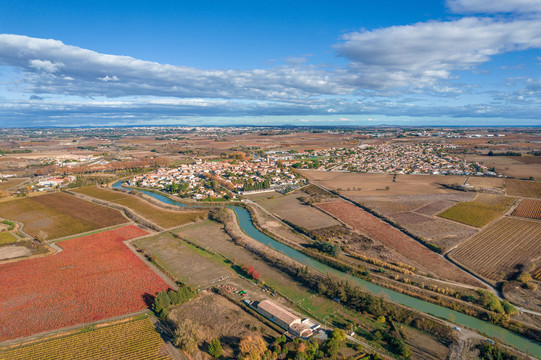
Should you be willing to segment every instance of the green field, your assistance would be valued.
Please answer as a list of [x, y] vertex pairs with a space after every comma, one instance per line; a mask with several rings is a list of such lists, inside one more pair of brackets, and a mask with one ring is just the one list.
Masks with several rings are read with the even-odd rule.
[[9, 232], [0, 232], [0, 246], [8, 245], [11, 244], [15, 243], [19, 241], [19, 239]]
[[462, 223], [479, 228], [483, 227], [501, 216], [509, 209], [516, 199], [510, 197], [486, 195], [479, 195], [474, 201], [462, 202], [455, 205], [439, 214], [440, 217]]
[[11, 349], [0, 349], [0, 359], [23, 360], [68, 359], [72, 360], [85, 359], [117, 360], [122, 359], [137, 359], [160, 360], [171, 359], [165, 348], [165, 344], [149, 319], [142, 319], [113, 325], [71, 335], [61, 337]]
[[104, 189], [94, 186], [89, 186], [72, 190], [75, 192], [120, 205], [130, 209], [142, 217], [155, 224], [163, 228], [170, 228], [175, 227], [196, 221], [198, 219], [204, 218], [208, 215], [206, 211], [178, 211], [168, 210], [155, 206], [141, 198], [123, 192]]

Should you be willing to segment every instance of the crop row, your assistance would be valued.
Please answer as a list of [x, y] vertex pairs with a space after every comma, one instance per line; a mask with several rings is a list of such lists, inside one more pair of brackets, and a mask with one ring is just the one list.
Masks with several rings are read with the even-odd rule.
[[523, 199], [520, 203], [518, 207], [514, 210], [512, 215], [520, 217], [535, 219], [541, 219], [541, 200]]
[[19, 360], [37, 360], [104, 359], [142, 359], [163, 360], [171, 358], [164, 355], [164, 343], [149, 319], [144, 319], [110, 326], [90, 331], [64, 337], [47, 340], [43, 342], [5, 351], [0, 353], [0, 358]]
[[500, 220], [495, 224], [479, 233], [453, 251], [450, 256], [466, 267], [471, 269], [493, 280], [498, 281], [514, 270], [520, 265], [527, 265], [537, 257], [541, 255], [541, 248], [538, 241], [541, 237], [541, 227], [539, 223], [527, 220], [506, 217]]
[[77, 234], [128, 222], [117, 210], [95, 204], [61, 192], [55, 192], [38, 196], [13, 200], [0, 203], [0, 216], [22, 222], [24, 226], [24, 231], [35, 238], [42, 238], [46, 240]]

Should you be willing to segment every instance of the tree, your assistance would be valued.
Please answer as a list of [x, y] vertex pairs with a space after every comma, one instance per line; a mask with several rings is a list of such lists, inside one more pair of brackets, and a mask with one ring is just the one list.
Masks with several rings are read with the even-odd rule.
[[215, 358], [219, 358], [222, 354], [222, 347], [219, 338], [216, 338], [212, 340], [209, 345], [208, 352], [211, 356]]
[[261, 276], [261, 274], [259, 272], [254, 270], [251, 275], [253, 279], [258, 280]]
[[242, 339], [239, 345], [239, 348], [242, 354], [244, 355], [243, 358], [249, 360], [260, 360], [267, 349], [267, 344], [263, 338], [259, 335], [249, 335]]
[[159, 318], [163, 319], [168, 316], [169, 311], [168, 309], [171, 304], [171, 300], [167, 291], [161, 291], [156, 296], [152, 305], [152, 309], [153, 311]]
[[185, 351], [189, 353], [193, 352], [197, 347], [201, 337], [199, 324], [195, 323], [189, 319], [185, 319], [178, 324], [174, 334], [174, 345]]

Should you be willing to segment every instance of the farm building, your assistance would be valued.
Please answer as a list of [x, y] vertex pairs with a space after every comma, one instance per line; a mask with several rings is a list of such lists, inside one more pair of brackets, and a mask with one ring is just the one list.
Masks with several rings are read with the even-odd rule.
[[307, 318], [303, 319], [280, 306], [269, 300], [264, 300], [260, 302], [255, 302], [251, 304], [258, 312], [281, 327], [287, 330], [292, 336], [303, 338], [308, 338], [312, 336], [314, 331], [318, 329], [320, 325]]

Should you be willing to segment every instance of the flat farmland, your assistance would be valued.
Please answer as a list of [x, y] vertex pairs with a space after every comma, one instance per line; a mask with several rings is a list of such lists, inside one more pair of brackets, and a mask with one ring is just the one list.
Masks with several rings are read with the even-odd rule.
[[208, 215], [206, 211], [187, 211], [181, 210], [177, 211], [164, 209], [154, 205], [137, 196], [118, 191], [108, 190], [95, 186], [78, 188], [73, 191], [102, 200], [107, 201], [129, 208], [139, 215], [153, 223], [163, 228], [170, 228], [175, 227], [196, 221], [198, 219], [204, 218]]
[[362, 233], [366, 236], [382, 243], [386, 246], [399, 253], [418, 264], [421, 267], [442, 278], [459, 282], [478, 285], [477, 281], [441, 257], [402, 232], [371, 214], [356, 206], [343, 200], [332, 202], [322, 203], [315, 205], [343, 221]]
[[94, 330], [72, 334], [14, 348], [8, 349], [0, 349], [0, 358], [16, 360], [38, 360], [61, 359], [79, 360], [88, 359], [117, 360], [145, 359], [150, 360], [163, 360], [172, 359], [165, 348], [165, 344], [149, 319], [142, 319], [98, 328]]
[[368, 196], [364, 197], [358, 196], [351, 196], [349, 198], [366, 206], [381, 214], [388, 216], [397, 213], [413, 211], [425, 215], [433, 215], [459, 202], [473, 200], [476, 194], [456, 191], [455, 192], [443, 194], [420, 194], [410, 195], [388, 196]]
[[21, 221], [24, 225], [23, 231], [34, 237], [38, 237], [41, 230], [45, 232], [48, 240], [77, 234], [129, 222], [119, 211], [83, 200], [65, 193], [57, 192], [37, 196], [0, 202], [0, 217]]
[[450, 257], [465, 267], [495, 282], [502, 280], [509, 274], [517, 271], [519, 266], [527, 266], [541, 258], [541, 226], [539, 222], [509, 217], [505, 217], [473, 237], [461, 245], [455, 250], [450, 253]]
[[517, 207], [513, 212], [512, 215], [515, 216], [528, 218], [541, 220], [541, 200], [523, 199]]
[[22, 183], [27, 180], [29, 179], [27, 178], [12, 178], [2, 181], [0, 181], [0, 190], [7, 190], [16, 186]]
[[531, 175], [537, 180], [541, 179], [541, 164], [534, 163], [530, 164], [519, 161], [512, 157], [500, 156], [467, 155], [462, 156], [467, 160], [472, 161], [479, 162], [489, 167], [494, 167], [497, 173], [503, 174], [510, 177], [517, 178], [528, 179]]
[[269, 211], [290, 222], [310, 230], [339, 225], [340, 223], [333, 218], [316, 208], [303, 204], [297, 199], [300, 195], [297, 193], [274, 199], [266, 200], [259, 203], [262, 206]]
[[175, 238], [171, 233], [163, 233], [156, 236], [142, 239], [135, 242], [136, 245], [141, 248], [148, 254], [154, 257], [165, 269], [183, 282], [194, 286], [198, 286], [206, 284], [223, 276], [232, 275], [234, 272], [225, 264], [223, 259], [196, 248], [179, 239]]
[[398, 175], [393, 183], [393, 175], [389, 174], [352, 173], [325, 171], [302, 170], [301, 173], [311, 181], [324, 187], [335, 191], [341, 189], [340, 193], [346, 197], [355, 196], [388, 196], [405, 195], [428, 194], [437, 194], [455, 192], [442, 186], [441, 184], [461, 184], [465, 181], [466, 177], [460, 176], [416, 175]]
[[439, 214], [440, 217], [455, 221], [479, 228], [483, 227], [504, 214], [516, 200], [516, 198], [501, 196], [488, 195], [484, 194], [479, 194], [473, 201], [463, 202], [459, 203]]
[[133, 225], [123, 227], [59, 242], [64, 251], [53, 255], [0, 265], [2, 276], [2, 290], [0, 294], [0, 341], [17, 338], [69, 326], [113, 317], [146, 309], [149, 298], [158, 292], [170, 287], [126, 246], [123, 241], [146, 235], [146, 232]]
[[411, 233], [437, 245], [445, 251], [458, 243], [467, 239], [478, 232], [477, 230], [467, 226], [435, 217], [422, 215], [415, 212], [405, 212], [391, 215], [390, 218], [405, 228]]
[[508, 195], [513, 196], [541, 198], [541, 181], [529, 181], [519, 180], [505, 179], [505, 188]]
[[478, 187], [485, 188], [487, 188], [504, 189], [505, 179], [501, 178], [487, 177], [480, 177], [470, 176], [467, 181], [467, 184]]

